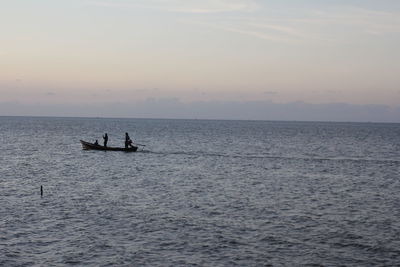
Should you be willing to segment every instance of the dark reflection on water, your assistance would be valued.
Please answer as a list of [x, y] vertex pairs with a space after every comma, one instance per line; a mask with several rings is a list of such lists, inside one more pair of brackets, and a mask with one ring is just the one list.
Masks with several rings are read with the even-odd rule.
[[[240, 121], [98, 119], [54, 118], [22, 118], [0, 117], [0, 231], [0, 266], [38, 265], [138, 265], [159, 266], [196, 265], [206, 266], [317, 265], [400, 265], [400, 180], [400, 124], [316, 123]], [[126, 130], [136, 142], [148, 145], [143, 152], [135, 153], [92, 151], [83, 151], [79, 143], [80, 138], [89, 141], [100, 140], [103, 133], [109, 134], [111, 146], [122, 146]], [[44, 196], [40, 198], [40, 185], [44, 185]]]

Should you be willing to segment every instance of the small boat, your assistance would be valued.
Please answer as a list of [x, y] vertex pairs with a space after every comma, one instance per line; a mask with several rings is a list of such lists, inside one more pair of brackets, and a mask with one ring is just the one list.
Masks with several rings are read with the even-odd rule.
[[107, 147], [100, 145], [98, 145], [81, 140], [80, 141], [84, 150], [98, 150], [109, 151], [107, 150], [114, 151], [119, 151], [132, 152], [136, 152], [138, 148], [139, 147], [135, 146], [127, 148], [117, 147]]

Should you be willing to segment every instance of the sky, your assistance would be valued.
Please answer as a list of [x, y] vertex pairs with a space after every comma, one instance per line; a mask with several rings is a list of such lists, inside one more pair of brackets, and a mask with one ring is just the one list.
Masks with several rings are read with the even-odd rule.
[[[206, 118], [243, 118], [229, 108], [209, 114], [210, 106], [236, 106], [246, 112], [252, 108], [248, 119], [296, 119], [299, 111], [281, 115], [277, 110], [271, 118], [268, 107], [281, 107], [282, 112], [291, 106], [301, 103], [311, 109], [319, 106], [328, 111], [334, 106], [339, 108], [330, 112], [339, 112], [344, 105], [357, 109], [368, 109], [375, 105], [390, 115], [384, 115], [383, 121], [395, 121], [400, 108], [400, 0], [141, 0], [0, 0], [0, 115], [59, 115], [144, 117], [159, 116], [171, 110], [171, 102], [182, 108], [169, 116], [176, 117], [196, 117], [196, 110]], [[378, 120], [373, 111], [370, 115], [357, 118], [352, 114], [339, 120]], [[134, 105], [147, 107], [139, 111], [130, 107], [117, 113], [109, 106], [124, 106]], [[146, 108], [151, 104], [159, 106], [158, 114]], [[299, 117], [307, 119], [308, 112]]]

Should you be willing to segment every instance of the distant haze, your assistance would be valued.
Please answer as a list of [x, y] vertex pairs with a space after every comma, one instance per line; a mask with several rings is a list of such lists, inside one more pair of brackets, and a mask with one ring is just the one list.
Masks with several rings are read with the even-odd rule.
[[328, 1], [306, 0], [206, 0], [202, 1], [184, 0], [39, 0], [35, 1], [5, 1], [0, 7], [0, 115], [21, 115], [198, 118], [365, 121], [383, 121], [400, 122], [400, 0], [342, 0]]
[[302, 102], [296, 102], [281, 104], [271, 102], [257, 101], [246, 102], [242, 101], [234, 102], [198, 102], [184, 103], [176, 99], [149, 99], [141, 102], [123, 103], [106, 103], [83, 105], [85, 104], [78, 104], [74, 105], [70, 104], [31, 104], [9, 103], [1, 103], [0, 108], [0, 114], [5, 115], [17, 115], [50, 116], [85, 117], [108, 117], [131, 118], [167, 118], [190, 119], [229, 119], [252, 120], [286, 120], [309, 121], [341, 121], [364, 122], [395, 122], [400, 123], [400, 107], [395, 108], [383, 105], [354, 105], [342, 103], [320, 104], [310, 104]]

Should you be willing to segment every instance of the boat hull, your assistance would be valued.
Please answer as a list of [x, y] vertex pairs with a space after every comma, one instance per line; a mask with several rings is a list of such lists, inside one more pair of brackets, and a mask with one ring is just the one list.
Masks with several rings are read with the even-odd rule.
[[83, 149], [86, 150], [93, 150], [112, 151], [117, 151], [132, 152], [136, 152], [138, 148], [139, 147], [131, 147], [127, 148], [117, 147], [105, 147], [100, 145], [96, 145], [92, 143], [87, 142], [82, 140], [80, 140]]

